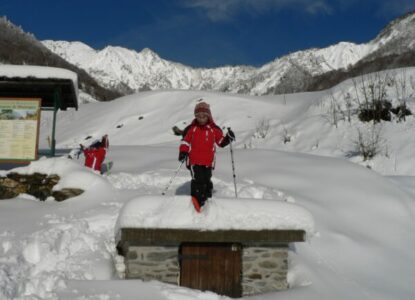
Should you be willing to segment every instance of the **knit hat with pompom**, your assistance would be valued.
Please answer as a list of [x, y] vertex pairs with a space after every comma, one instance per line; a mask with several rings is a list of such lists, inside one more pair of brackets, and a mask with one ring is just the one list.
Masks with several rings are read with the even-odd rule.
[[205, 102], [201, 102], [197, 104], [196, 105], [194, 111], [194, 115], [197, 116], [199, 114], [206, 114], [211, 120], [212, 118], [212, 117], [209, 104], [208, 104]]

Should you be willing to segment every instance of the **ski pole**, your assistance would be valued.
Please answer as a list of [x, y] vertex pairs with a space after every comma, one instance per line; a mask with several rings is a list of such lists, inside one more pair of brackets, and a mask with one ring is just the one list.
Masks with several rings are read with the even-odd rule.
[[[235, 166], [233, 152], [232, 142], [234, 141], [231, 141], [230, 144], [230, 149], [231, 157], [232, 167], [233, 175], [234, 185], [235, 193], [235, 197], [238, 198], [237, 191], [236, 181]], [[230, 128], [227, 129], [230, 130]]]
[[176, 170], [174, 174], [165, 188], [162, 193], [162, 195], [166, 195], [165, 194], [169, 188], [175, 178], [180, 170], [185, 160], [182, 160], [179, 166]]

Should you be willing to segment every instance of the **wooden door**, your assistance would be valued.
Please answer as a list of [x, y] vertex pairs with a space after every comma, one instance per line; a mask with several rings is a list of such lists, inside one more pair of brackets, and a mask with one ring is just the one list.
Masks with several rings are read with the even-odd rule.
[[241, 247], [239, 244], [219, 243], [183, 243], [180, 248], [180, 260], [181, 264], [180, 275], [180, 285], [195, 289], [212, 291], [218, 294], [233, 297], [242, 297], [241, 278]]

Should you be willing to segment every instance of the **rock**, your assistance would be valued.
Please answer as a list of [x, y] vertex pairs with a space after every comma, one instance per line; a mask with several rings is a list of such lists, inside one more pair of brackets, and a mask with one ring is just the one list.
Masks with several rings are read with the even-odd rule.
[[54, 191], [52, 194], [56, 201], [62, 201], [72, 197], [75, 197], [83, 193], [84, 192], [82, 189], [70, 188], [65, 188], [59, 191]]
[[6, 188], [14, 188], [18, 186], [19, 184], [19, 182], [9, 178], [1, 178], [0, 181], [1, 186], [5, 187]]
[[45, 179], [47, 179], [45, 184], [54, 186], [55, 185], [59, 182], [60, 178], [58, 175], [53, 174], [49, 176]]
[[10, 189], [4, 187], [0, 185], [0, 200], [10, 199], [15, 197], [18, 196], [18, 193]]
[[34, 184], [33, 185], [29, 185], [29, 187], [27, 193], [41, 200], [41, 201], [45, 201], [47, 198], [48, 197], [52, 195], [52, 192], [50, 187]]
[[20, 182], [20, 178], [23, 176], [17, 173], [12, 173], [14, 172], [7, 174], [7, 178], [11, 179], [15, 181]]
[[17, 196], [21, 193], [26, 193], [27, 189], [25, 185], [24, 185], [19, 182], [9, 178], [0, 177], [0, 199], [9, 199], [13, 198]]
[[45, 201], [48, 197], [53, 196], [58, 201], [62, 201], [82, 194], [84, 191], [80, 189], [64, 189], [60, 191], [52, 191], [54, 186], [59, 182], [60, 178], [59, 176], [55, 174], [49, 175], [40, 173], [28, 174], [9, 173], [6, 177], [0, 177], [0, 199], [11, 199], [23, 193], [29, 194], [37, 198], [42, 201]]

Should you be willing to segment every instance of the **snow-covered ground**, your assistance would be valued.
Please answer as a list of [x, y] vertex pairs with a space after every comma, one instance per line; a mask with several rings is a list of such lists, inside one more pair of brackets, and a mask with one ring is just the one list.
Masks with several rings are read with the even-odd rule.
[[[415, 162], [414, 158], [415, 140], [411, 130], [415, 125], [415, 119], [412, 115], [403, 123], [391, 122], [383, 124], [382, 134], [384, 141], [381, 153], [373, 161], [363, 162], [360, 156], [354, 155], [353, 138], [357, 127], [362, 126], [354, 115], [350, 122], [341, 119], [335, 127], [328, 111], [332, 99], [328, 91], [280, 96], [258, 97], [190, 91], [172, 90], [137, 94], [105, 103], [82, 104], [79, 110], [58, 113], [57, 144], [60, 149], [69, 149], [107, 133], [111, 144], [106, 160], [115, 162], [110, 173], [102, 176], [82, 167], [82, 159], [43, 159], [17, 171], [22, 172], [41, 171], [60, 174], [63, 178], [60, 187], [80, 187], [86, 190], [84, 194], [63, 202], [56, 202], [51, 199], [41, 202], [28, 195], [21, 195], [14, 199], [0, 201], [0, 299], [152, 299], [157, 300], [195, 299], [214, 300], [227, 298], [210, 292], [202, 292], [156, 282], [119, 279], [114, 267], [119, 259], [116, 254], [114, 241], [117, 218], [123, 206], [131, 200], [145, 196], [159, 200], [184, 199], [190, 188], [190, 175], [185, 168], [181, 169], [165, 196], [160, 195], [179, 165], [177, 160], [179, 139], [171, 131], [171, 126], [183, 127], [191, 121], [194, 105], [200, 97], [210, 103], [214, 118], [221, 127], [232, 127], [238, 137], [234, 147], [239, 201], [233, 199], [232, 203], [242, 209], [246, 199], [260, 203], [273, 201], [292, 204], [310, 212], [314, 219], [313, 234], [305, 243], [297, 243], [289, 258], [289, 281], [291, 290], [247, 298], [266, 300], [277, 299], [374, 299], [378, 300], [415, 299], [414, 249], [415, 245]], [[214, 199], [199, 217], [208, 217], [210, 204], [214, 207], [223, 198], [226, 208], [235, 194], [229, 148], [219, 149], [213, 179], [215, 190]], [[42, 118], [40, 146], [45, 148], [51, 129], [51, 117], [45, 113]], [[354, 91], [350, 80], [332, 90], [334, 96]], [[413, 96], [407, 105], [415, 112]], [[408, 78], [415, 73], [413, 69], [406, 72]], [[396, 91], [390, 89], [391, 99]], [[288, 136], [291, 142], [283, 143]]]

